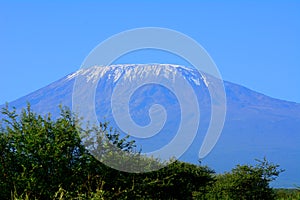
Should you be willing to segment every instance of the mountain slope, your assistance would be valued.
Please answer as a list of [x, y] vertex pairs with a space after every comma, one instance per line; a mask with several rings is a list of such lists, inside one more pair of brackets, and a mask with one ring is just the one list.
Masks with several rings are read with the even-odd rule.
[[[219, 172], [230, 170], [235, 164], [252, 163], [255, 158], [261, 158], [265, 156], [270, 160], [281, 165], [286, 170], [273, 186], [292, 187], [294, 183], [300, 185], [300, 174], [298, 170], [300, 166], [300, 104], [274, 99], [241, 86], [224, 81], [227, 98], [227, 110], [225, 124], [220, 139], [211, 153], [201, 161]], [[130, 81], [137, 78], [146, 77], [151, 73], [163, 76], [171, 80], [177, 73], [185, 78], [196, 92], [201, 114], [199, 131], [192, 145], [180, 159], [185, 161], [198, 163], [198, 153], [208, 126], [211, 115], [210, 108], [211, 103], [207, 85], [215, 83], [207, 80], [207, 74], [200, 75], [196, 70], [181, 66], [171, 65], [150, 64], [148, 65], [118, 65], [102, 67], [95, 67], [78, 71], [9, 104], [19, 109], [24, 108], [28, 101], [36, 112], [44, 114], [50, 112], [56, 117], [59, 112], [58, 105], [60, 104], [72, 107], [72, 95], [74, 83], [77, 76], [86, 76], [87, 81], [93, 82], [99, 78], [95, 99], [96, 115], [101, 122], [105, 119], [110, 121], [112, 125], [116, 126], [111, 109], [111, 95], [115, 86], [122, 77]], [[174, 137], [173, 129], [178, 127], [180, 120], [180, 108], [175, 94], [158, 85], [146, 85], [139, 88], [138, 92], [134, 93], [130, 102], [130, 110], [133, 120], [138, 124], [145, 127], [150, 121], [148, 111], [152, 104], [160, 104], [165, 107], [168, 118], [161, 132], [150, 141], [141, 139], [137, 141], [142, 147], [143, 151], [150, 151], [161, 147]]]

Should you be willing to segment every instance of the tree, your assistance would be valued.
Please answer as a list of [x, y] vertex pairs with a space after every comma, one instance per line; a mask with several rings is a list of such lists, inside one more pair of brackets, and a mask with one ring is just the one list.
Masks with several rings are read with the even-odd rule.
[[214, 199], [234, 199], [245, 200], [262, 199], [266, 200], [275, 198], [274, 192], [270, 186], [269, 183], [277, 178], [283, 170], [279, 169], [279, 165], [277, 165], [270, 163], [264, 158], [262, 161], [258, 160], [258, 164], [254, 166], [250, 165], [237, 165], [237, 168], [232, 169], [231, 173], [227, 173], [216, 176], [216, 181], [212, 187], [210, 193], [208, 194], [209, 198]]
[[193, 164], [177, 161], [176, 161], [164, 168], [154, 173], [156, 177], [156, 180], [161, 180], [149, 187], [152, 189], [154, 196], [151, 197], [151, 199], [193, 199], [196, 192], [198, 196], [202, 196], [207, 193], [206, 189], [208, 185], [212, 184], [214, 171], [206, 166], [198, 166]]
[[[81, 129], [77, 126], [78, 121], [68, 108], [61, 108], [61, 115], [57, 120], [52, 120], [50, 114], [44, 117], [33, 113], [29, 104], [27, 109], [22, 111], [20, 115], [17, 115], [15, 110], [11, 111], [7, 107], [1, 112], [6, 116], [3, 120], [0, 135], [0, 199], [10, 199], [13, 192], [16, 196], [25, 195], [30, 198], [47, 199], [51, 199], [55, 196], [56, 192], [62, 189], [68, 192], [70, 196], [76, 196], [78, 192], [88, 194], [97, 189], [107, 180], [106, 177], [113, 173], [119, 174], [98, 161], [85, 149], [79, 136]], [[126, 147], [127, 152], [135, 144], [117, 137], [117, 144]], [[105, 134], [117, 136], [117, 133], [105, 129], [98, 130], [99, 137], [103, 137]]]

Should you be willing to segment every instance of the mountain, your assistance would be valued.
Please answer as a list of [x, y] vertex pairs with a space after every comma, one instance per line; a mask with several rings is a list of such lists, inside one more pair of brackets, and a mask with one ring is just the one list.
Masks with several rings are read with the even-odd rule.
[[[220, 172], [228, 171], [237, 164], [254, 163], [255, 158], [261, 159], [265, 156], [269, 160], [280, 165], [285, 170], [272, 186], [279, 187], [292, 187], [300, 184], [300, 104], [272, 98], [239, 85], [224, 81], [227, 101], [226, 117], [222, 133], [215, 147], [201, 162]], [[28, 95], [9, 103], [10, 107], [15, 107], [19, 110], [25, 107], [29, 101], [33, 110], [42, 114], [50, 113], [56, 118], [59, 113], [58, 104], [72, 108], [72, 101], [74, 85], [80, 76], [88, 86], [97, 82], [94, 101], [98, 121], [110, 120], [111, 125], [117, 127], [111, 107], [113, 91], [122, 79], [130, 83], [137, 80], [141, 81], [148, 78], [161, 77], [160, 82], [167, 80], [175, 80], [177, 76], [183, 77], [195, 92], [200, 110], [200, 120], [198, 132], [192, 144], [180, 158], [181, 160], [198, 164], [198, 154], [208, 127], [211, 116], [211, 101], [208, 86], [213, 87], [217, 79], [205, 73], [200, 73], [195, 69], [182, 66], [166, 64], [129, 64], [125, 65], [97, 66], [86, 69], [82, 69]], [[174, 129], [179, 129], [181, 110], [180, 104], [175, 93], [159, 84], [147, 84], [137, 88], [129, 100], [130, 113], [133, 121], [140, 126], [147, 126], [151, 121], [149, 110], [151, 115], [151, 106], [159, 104], [165, 108], [166, 120], [162, 129], [151, 140], [134, 138], [145, 152], [161, 148], [175, 136]], [[84, 97], [86, 91], [82, 90], [77, 95]], [[116, 97], [117, 101], [121, 101], [119, 92]], [[192, 98], [189, 96], [184, 97], [188, 100]], [[160, 115], [153, 115], [160, 118]], [[180, 89], [185, 92], [184, 88]]]

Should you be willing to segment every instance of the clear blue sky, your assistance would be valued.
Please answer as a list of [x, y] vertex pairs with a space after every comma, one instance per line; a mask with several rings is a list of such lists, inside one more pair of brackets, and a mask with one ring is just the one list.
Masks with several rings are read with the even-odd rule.
[[[240, 84], [273, 97], [300, 103], [300, 1], [250, 2], [243, 3], [214, 1], [214, 2], [204, 1], [200, 3], [180, 3], [172, 1], [167, 1], [163, 3], [142, 3], [133, 1], [129, 2], [99, 3], [95, 1], [67, 2], [62, 3], [58, 1], [42, 3], [35, 1], [20, 2], [1, 1], [0, 6], [0, 94], [0, 104], [14, 100], [38, 89], [78, 69], [86, 55], [99, 43], [112, 35], [128, 29], [149, 26], [155, 26], [169, 28], [179, 31], [195, 39], [207, 50], [217, 65], [224, 79], [233, 82]], [[147, 58], [139, 57], [135, 62], [148, 62]]]

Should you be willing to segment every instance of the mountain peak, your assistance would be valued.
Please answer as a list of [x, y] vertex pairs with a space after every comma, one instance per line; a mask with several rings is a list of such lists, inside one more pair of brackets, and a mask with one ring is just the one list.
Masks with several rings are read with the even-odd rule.
[[165, 77], [172, 79], [177, 73], [181, 73], [186, 79], [188, 74], [189, 81], [195, 82], [193, 83], [199, 86], [200, 82], [199, 77], [203, 80], [205, 85], [208, 86], [209, 82], [208, 82], [206, 77], [202, 72], [201, 74], [194, 68], [184, 66], [180, 65], [168, 64], [159, 64], [153, 63], [155, 64], [120, 64], [104, 66], [97, 66], [97, 65], [87, 68], [83, 68], [67, 76], [66, 79], [69, 80], [74, 79], [79, 76], [85, 76], [87, 82], [91, 81], [94, 82], [98, 80], [108, 74], [108, 78], [113, 78], [116, 83], [122, 75], [124, 79], [133, 79], [137, 77], [141, 77], [141, 78], [150, 74], [155, 75], [164, 74]]
[[[218, 143], [209, 155], [203, 160], [204, 164], [211, 166], [219, 172], [223, 172], [232, 168], [238, 163], [249, 163], [255, 158], [269, 157], [273, 162], [281, 164], [286, 171], [278, 180], [278, 187], [288, 187], [299, 183], [300, 177], [299, 172], [300, 164], [299, 160], [300, 152], [299, 144], [300, 140], [300, 104], [274, 99], [236, 84], [224, 81], [227, 98], [227, 111], [225, 125]], [[19, 112], [29, 101], [33, 110], [40, 114], [45, 114], [49, 112], [55, 117], [59, 116], [58, 104], [72, 108], [72, 97], [75, 80], [79, 77], [84, 81], [98, 83], [96, 90], [95, 103], [96, 111], [100, 121], [104, 116], [113, 125], [113, 119], [105, 116], [111, 116], [111, 95], [117, 82], [122, 78], [129, 81], [151, 75], [158, 75], [170, 80], [176, 75], [180, 75], [191, 84], [198, 98], [200, 110], [200, 128], [192, 145], [180, 159], [189, 162], [198, 163], [198, 154], [210, 117], [210, 98], [207, 86], [213, 87], [215, 83], [213, 78], [209, 75], [201, 72], [194, 68], [170, 64], [121, 64], [105, 66], [95, 66], [88, 68], [83, 68], [49, 85], [10, 103], [10, 107], [16, 107]], [[168, 112], [166, 127], [160, 136], [163, 138], [148, 148], [159, 148], [161, 143], [171, 140], [172, 133], [169, 132], [180, 124], [180, 107], [176, 103], [175, 97], [168, 90], [161, 87], [155, 88], [149, 91], [147, 87], [140, 87], [140, 92], [135, 95], [132, 102], [131, 115], [135, 121], [140, 120], [140, 124], [147, 125], [149, 120], [149, 108], [153, 102], [164, 106]]]

